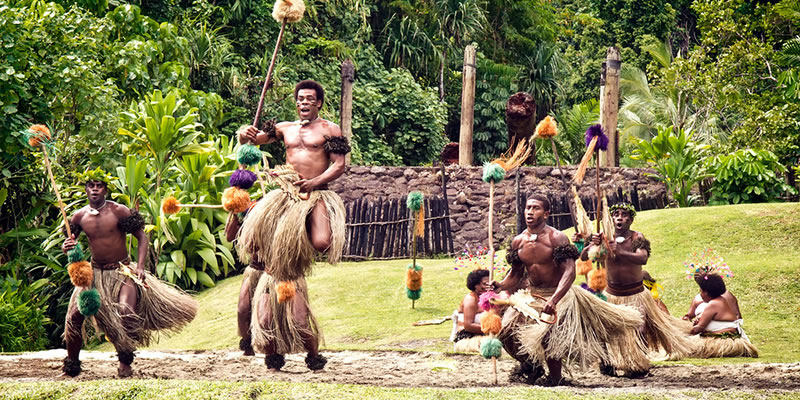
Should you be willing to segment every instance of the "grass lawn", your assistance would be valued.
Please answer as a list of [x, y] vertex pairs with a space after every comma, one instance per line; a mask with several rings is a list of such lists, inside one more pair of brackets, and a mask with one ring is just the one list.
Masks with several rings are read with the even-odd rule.
[[[673, 315], [683, 316], [697, 290], [696, 284], [686, 278], [682, 264], [689, 253], [713, 247], [728, 263], [736, 276], [725, 281], [729, 288], [738, 298], [748, 334], [760, 351], [762, 362], [800, 362], [800, 348], [794, 339], [800, 335], [798, 316], [800, 312], [800, 255], [795, 251], [800, 243], [800, 203], [778, 203], [645, 211], [638, 214], [631, 228], [645, 234], [652, 242], [652, 256], [646, 268], [666, 289], [663, 298]], [[449, 351], [452, 345], [447, 341], [451, 327], [449, 321], [439, 325], [412, 327], [411, 322], [449, 315], [466, 293], [465, 280], [468, 270], [455, 271], [453, 259], [433, 259], [419, 262], [424, 266], [423, 293], [414, 310], [405, 295], [405, 268], [411, 260], [341, 263], [337, 267], [319, 263], [309, 281], [311, 302], [326, 337], [325, 348], [361, 350], [390, 349]], [[238, 276], [220, 282], [216, 287], [199, 294], [200, 310], [196, 319], [179, 334], [162, 340], [151, 349], [235, 349], [239, 345], [236, 330], [236, 303], [242, 276]], [[718, 363], [749, 362], [753, 359], [715, 359], [711, 360], [688, 360], [694, 363]], [[111, 345], [105, 344], [100, 349], [111, 350]]]
[[548, 389], [525, 387], [518, 387], [498, 389], [436, 389], [414, 388], [386, 388], [370, 386], [273, 382], [221, 382], [166, 380], [109, 380], [111, 381], [24, 383], [0, 383], [0, 399], [37, 399], [68, 400], [77, 398], [86, 399], [193, 399], [352, 399], [356, 400], [367, 399], [375, 400], [388, 399], [465, 399], [488, 398], [495, 400], [529, 399], [534, 400], [588, 398], [594, 399], [643, 400], [670, 398], [719, 400], [746, 399], [799, 399], [800, 393], [773, 393], [732, 390], [705, 392], [686, 390], [650, 390], [646, 388], [606, 391], [601, 389], [581, 394], [568, 389]]

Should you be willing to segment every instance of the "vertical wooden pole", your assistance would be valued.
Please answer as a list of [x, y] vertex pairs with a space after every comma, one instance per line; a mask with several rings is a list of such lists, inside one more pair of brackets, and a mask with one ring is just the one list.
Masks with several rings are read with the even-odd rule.
[[[350, 142], [352, 141], [352, 85], [354, 81], [354, 75], [355, 73], [353, 64], [348, 58], [342, 63], [341, 70], [341, 91], [340, 114], [340, 127], [345, 138]], [[350, 152], [345, 157], [346, 166], [350, 164]]]
[[[603, 114], [605, 99], [606, 75], [607, 63], [604, 61], [601, 66], [601, 70], [599, 82], [600, 89], [599, 100], [599, 111], [600, 109], [599, 122], [602, 128], [604, 125], [604, 112]], [[598, 157], [595, 161], [601, 165], [605, 165], [605, 158], [601, 161], [599, 157], [602, 153], [596, 150], [596, 154]]]
[[615, 47], [610, 47], [607, 52], [606, 66], [605, 71], [605, 89], [603, 93], [603, 97], [601, 110], [602, 118], [602, 127], [609, 139], [604, 165], [613, 167], [618, 166], [617, 150], [618, 146], [618, 142], [616, 133], [617, 129], [619, 102], [619, 80], [621, 63], [619, 50]]
[[489, 256], [489, 269], [490, 273], [489, 280], [491, 283], [494, 279], [494, 262], [495, 250], [493, 240], [493, 219], [494, 199], [495, 185], [494, 181], [490, 181], [488, 225]]
[[459, 165], [466, 166], [472, 165], [473, 159], [472, 145], [473, 137], [474, 106], [475, 102], [476, 66], [476, 47], [469, 45], [465, 47], [464, 56], [463, 77], [462, 84], [462, 98], [461, 119], [459, 139]]

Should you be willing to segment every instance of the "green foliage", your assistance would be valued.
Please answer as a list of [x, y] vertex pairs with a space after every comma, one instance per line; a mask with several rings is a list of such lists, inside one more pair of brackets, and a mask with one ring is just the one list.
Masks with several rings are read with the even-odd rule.
[[[518, 91], [517, 81], [520, 73], [518, 68], [496, 63], [483, 57], [479, 52], [477, 60], [477, 69], [473, 137], [473, 149], [474, 163], [480, 165], [504, 153], [509, 146], [505, 121], [505, 113], [506, 103], [509, 97]], [[451, 132], [450, 137], [457, 140], [458, 132]]]
[[[422, 88], [406, 70], [394, 69], [382, 74], [383, 84], [366, 83], [364, 87], [354, 86], [354, 111], [353, 132], [365, 163], [372, 161], [382, 161], [387, 164], [419, 165], [430, 162], [437, 157], [446, 142], [443, 132], [447, 106], [439, 102], [434, 90]], [[380, 154], [384, 149], [389, 149], [389, 154]], [[357, 123], [355, 115], [359, 116]]]
[[784, 173], [788, 170], [778, 162], [778, 158], [773, 153], [766, 150], [740, 149], [730, 154], [713, 156], [707, 160], [708, 168], [714, 175], [714, 182], [711, 189], [712, 193], [710, 204], [728, 204], [753, 203], [775, 201], [786, 192], [795, 193], [794, 189], [788, 186], [778, 173]]
[[119, 134], [132, 138], [133, 142], [130, 146], [132, 150], [152, 160], [155, 177], [155, 188], [157, 192], [160, 188], [162, 179], [174, 160], [184, 154], [191, 154], [206, 151], [208, 147], [208, 143], [199, 144], [195, 142], [202, 134], [198, 129], [202, 126], [195, 122], [197, 115], [197, 109], [184, 106], [184, 99], [179, 98], [176, 91], [170, 91], [165, 97], [158, 89], [138, 104], [132, 104], [130, 110], [121, 114], [124, 127], [119, 129]]
[[691, 188], [706, 176], [702, 163], [709, 146], [693, 143], [682, 128], [676, 132], [672, 127], [659, 129], [657, 136], [650, 141], [641, 140], [632, 158], [644, 160], [651, 164], [658, 173], [651, 175], [666, 184], [669, 190], [679, 207], [691, 206], [690, 195]]
[[0, 277], [0, 314], [0, 329], [3, 333], [0, 337], [0, 352], [38, 351], [44, 349], [48, 343], [45, 327], [50, 323], [45, 313], [48, 297], [42, 293], [42, 288], [46, 286], [47, 281], [43, 279], [28, 285], [9, 277], [5, 279]]
[[[599, 102], [593, 98], [582, 103], [573, 105], [572, 107], [561, 111], [555, 115], [555, 119], [558, 125], [559, 134], [555, 137], [556, 145], [563, 165], [579, 163], [585, 151], [585, 144], [584, 135], [586, 130], [592, 125], [599, 123]], [[549, 149], [545, 145], [544, 149]]]

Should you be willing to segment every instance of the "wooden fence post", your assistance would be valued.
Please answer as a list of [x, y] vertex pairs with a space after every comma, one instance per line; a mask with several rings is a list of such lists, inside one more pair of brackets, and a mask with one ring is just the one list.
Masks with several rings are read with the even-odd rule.
[[[341, 79], [342, 77], [341, 88], [340, 117], [340, 127], [345, 138], [347, 138], [348, 142], [352, 141], [352, 85], [354, 81], [354, 75], [355, 73], [353, 64], [348, 58], [342, 63], [341, 70]], [[346, 153], [345, 160], [346, 165], [350, 164], [351, 153]]]
[[459, 165], [466, 166], [472, 165], [473, 159], [472, 145], [473, 137], [474, 106], [475, 102], [476, 66], [476, 49], [472, 44], [465, 47], [464, 56], [463, 77], [462, 84], [462, 99], [461, 118], [459, 140]]
[[604, 131], [609, 139], [608, 148], [604, 165], [614, 167], [618, 166], [618, 159], [617, 150], [618, 146], [617, 129], [619, 102], [619, 85], [620, 69], [621, 63], [619, 50], [615, 47], [610, 47], [607, 52], [606, 66], [605, 71], [605, 89], [602, 94], [603, 98], [601, 102], [601, 123]]

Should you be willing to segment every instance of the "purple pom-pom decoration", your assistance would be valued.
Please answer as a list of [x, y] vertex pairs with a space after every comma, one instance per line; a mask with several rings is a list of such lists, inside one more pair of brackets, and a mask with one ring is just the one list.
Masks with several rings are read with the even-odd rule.
[[251, 188], [257, 179], [256, 173], [245, 169], [238, 169], [234, 171], [229, 180], [230, 186], [239, 188], [247, 190], [247, 189]]
[[497, 298], [501, 297], [493, 291], [488, 291], [483, 293], [479, 297], [478, 303], [479, 307], [482, 311], [487, 311], [493, 308], [498, 308], [490, 303], [490, 299]]
[[608, 136], [604, 133], [601, 124], [595, 124], [588, 128], [585, 134], [585, 143], [587, 147], [588, 147], [592, 139], [596, 136], [599, 137], [595, 148], [603, 151], [607, 150], [609, 140]]
[[587, 283], [581, 283], [580, 287], [585, 290], [589, 291], [590, 293], [594, 294], [597, 293], [593, 289], [589, 287]]

